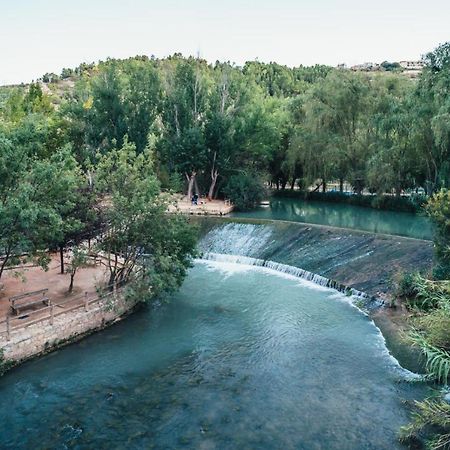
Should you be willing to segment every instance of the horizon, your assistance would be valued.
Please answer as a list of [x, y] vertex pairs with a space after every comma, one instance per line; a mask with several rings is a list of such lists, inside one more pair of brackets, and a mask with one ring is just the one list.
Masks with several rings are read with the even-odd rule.
[[[315, 2], [287, 0], [273, 1], [232, 0], [226, 5], [194, 0], [186, 4], [178, 0], [170, 0], [161, 5], [154, 1], [135, 0], [126, 5], [117, 0], [92, 2], [81, 0], [75, 5], [67, 1], [43, 0], [29, 4], [23, 0], [13, 4], [0, 0], [1, 11], [0, 24], [0, 59], [2, 63], [0, 74], [0, 85], [28, 83], [52, 72], [59, 74], [64, 67], [73, 68], [84, 62], [90, 63], [109, 58], [120, 59], [141, 55], [164, 58], [175, 53], [181, 53], [185, 56], [199, 56], [210, 62], [229, 61], [241, 67], [247, 61], [275, 62], [290, 67], [324, 64], [335, 67], [342, 62], [350, 66], [367, 62], [417, 60], [448, 39], [446, 27], [450, 13], [450, 5], [440, 0], [425, 4], [400, 0], [394, 5], [385, 0], [380, 0], [376, 6], [365, 7], [355, 0], [319, 0]], [[435, 13], [436, 7], [441, 11], [437, 18]]]

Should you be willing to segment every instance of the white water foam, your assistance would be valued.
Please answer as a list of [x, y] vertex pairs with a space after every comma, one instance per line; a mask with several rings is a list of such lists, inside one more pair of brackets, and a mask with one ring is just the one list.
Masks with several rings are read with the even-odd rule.
[[202, 239], [202, 247], [218, 254], [227, 254], [225, 253], [245, 255], [251, 254], [255, 255], [260, 254], [265, 250], [272, 237], [272, 231], [270, 227], [260, 226], [242, 223], [228, 223], [214, 229], [214, 234], [208, 233]]
[[[264, 271], [293, 280], [300, 281], [300, 284], [311, 289], [316, 289], [330, 292], [329, 298], [344, 302], [355, 308], [361, 313], [368, 317], [367, 311], [362, 308], [360, 304], [361, 300], [370, 298], [366, 294], [352, 288], [346, 291], [352, 295], [346, 295], [334, 287], [330, 287], [330, 280], [321, 276], [296, 267], [274, 262], [245, 256], [211, 253], [205, 253], [201, 259], [196, 259], [195, 262], [207, 265], [214, 270], [220, 270], [224, 272], [229, 276], [239, 273], [244, 273], [253, 270], [259, 270]], [[397, 359], [392, 355], [387, 347], [385, 338], [381, 331], [376, 325], [372, 319], [369, 319], [376, 332], [377, 340], [374, 344], [378, 347], [383, 357], [387, 358], [390, 364], [397, 373], [406, 381], [416, 381], [424, 378], [422, 375], [410, 371], [402, 367]], [[337, 284], [337, 286], [342, 289], [344, 285]]]
[[370, 299], [366, 294], [353, 288], [349, 288], [341, 284], [322, 276], [297, 267], [271, 261], [244, 256], [228, 254], [222, 254], [211, 252], [207, 252], [202, 255], [202, 259], [210, 261], [215, 261], [223, 263], [231, 263], [263, 267], [270, 269], [276, 272], [281, 273], [305, 280], [324, 288], [331, 288], [341, 292], [345, 292], [350, 297], [361, 300], [361, 299]]
[[265, 261], [247, 257], [242, 257], [231, 255], [222, 255], [214, 254], [215, 258], [197, 259], [195, 261], [196, 263], [200, 263], [205, 265], [213, 270], [220, 270], [227, 277], [237, 274], [257, 270], [264, 272], [297, 282], [301, 285], [315, 290], [324, 291], [330, 291], [330, 288], [325, 287], [308, 280], [299, 277], [283, 271], [278, 271], [263, 264]]

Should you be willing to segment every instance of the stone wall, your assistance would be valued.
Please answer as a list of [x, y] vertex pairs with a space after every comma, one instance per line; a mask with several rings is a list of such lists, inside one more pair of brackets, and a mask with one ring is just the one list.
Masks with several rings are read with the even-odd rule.
[[52, 326], [50, 318], [34, 324], [17, 328], [11, 331], [9, 342], [4, 334], [0, 336], [0, 347], [3, 351], [4, 359], [19, 362], [44, 353], [80, 338], [84, 335], [113, 323], [132, 310], [136, 305], [136, 301], [125, 300], [122, 295], [116, 294], [90, 303], [86, 311], [84, 306], [66, 313], [55, 315]]

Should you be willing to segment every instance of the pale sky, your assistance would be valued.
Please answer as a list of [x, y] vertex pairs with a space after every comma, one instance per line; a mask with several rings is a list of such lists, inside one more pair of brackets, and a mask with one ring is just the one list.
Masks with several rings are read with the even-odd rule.
[[142, 54], [163, 57], [178, 52], [188, 55], [198, 54], [209, 61], [226, 60], [242, 65], [246, 60], [274, 61], [291, 66], [320, 63], [334, 66], [343, 62], [349, 64], [417, 59], [441, 43], [450, 40], [450, 0], [248, 0], [159, 0], [0, 0], [0, 85], [32, 81], [47, 72], [59, 73], [63, 67], [75, 67], [81, 62], [90, 62], [109, 57], [121, 58]]

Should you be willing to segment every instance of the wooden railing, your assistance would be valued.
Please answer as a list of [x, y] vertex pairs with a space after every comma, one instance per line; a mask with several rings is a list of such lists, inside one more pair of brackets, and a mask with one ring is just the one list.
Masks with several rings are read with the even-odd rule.
[[[88, 292], [68, 299], [57, 304], [52, 304], [46, 307], [31, 311], [22, 316], [14, 317], [8, 315], [5, 319], [0, 320], [0, 337], [6, 336], [6, 340], [10, 341], [12, 333], [18, 330], [22, 330], [32, 325], [49, 320], [51, 326], [53, 326], [55, 317], [83, 308], [88, 313], [90, 306], [109, 297], [113, 297], [121, 292], [124, 287], [115, 287], [114, 289], [97, 295], [93, 294], [90, 296]], [[57, 310], [62, 307], [64, 310]]]

